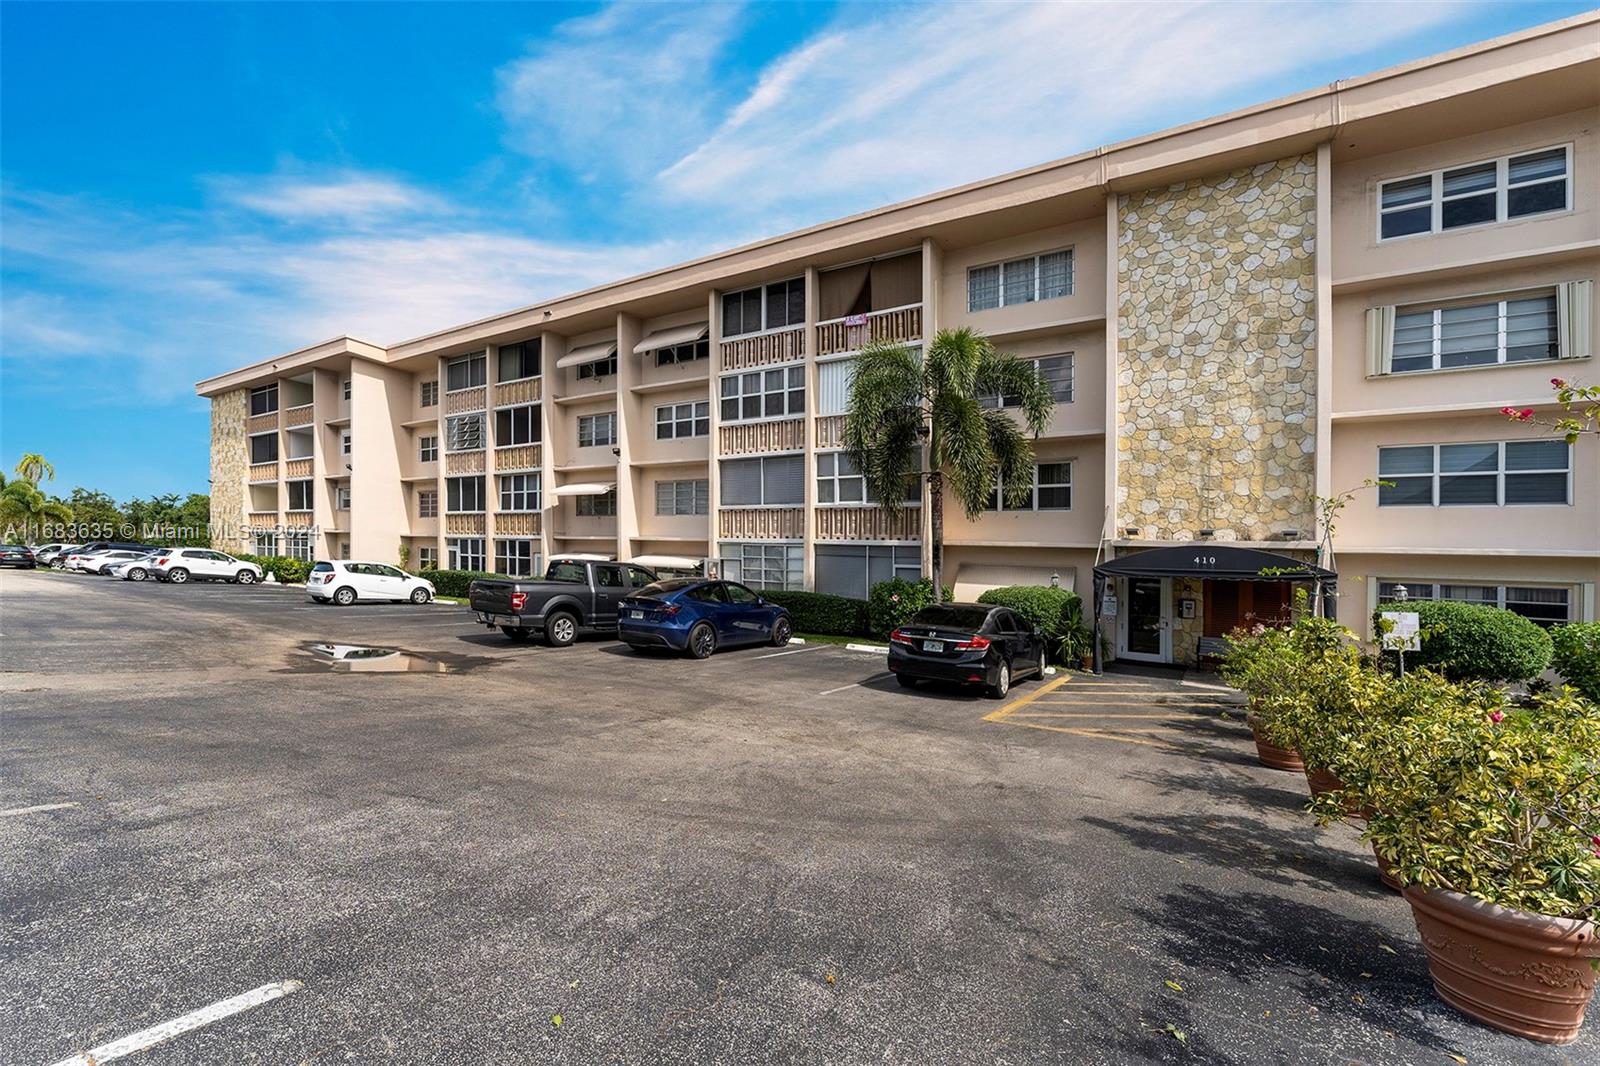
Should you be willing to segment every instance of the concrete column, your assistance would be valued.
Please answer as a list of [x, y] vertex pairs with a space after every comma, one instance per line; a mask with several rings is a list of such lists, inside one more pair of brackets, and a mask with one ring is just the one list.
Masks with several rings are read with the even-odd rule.
[[710, 432], [708, 455], [708, 512], [707, 551], [711, 560], [720, 558], [719, 545], [720, 473], [719, 455], [721, 376], [723, 368], [721, 351], [722, 323], [720, 309], [721, 293], [713, 289], [708, 295], [708, 308], [710, 368], [709, 372]]
[[818, 390], [817, 350], [817, 325], [819, 314], [819, 296], [818, 269], [807, 266], [804, 277], [805, 309], [805, 327], [803, 333], [803, 349], [807, 400], [803, 422], [803, 474], [804, 478], [803, 497], [804, 506], [803, 523], [802, 587], [809, 592], [815, 588], [816, 501], [816, 466], [815, 425]]
[[554, 400], [561, 390], [557, 387], [562, 377], [554, 365], [567, 351], [566, 338], [560, 334], [547, 331], [541, 334], [541, 375], [540, 433], [541, 443], [540, 485], [541, 491], [540, 537], [542, 560], [546, 566], [555, 549], [553, 530], [558, 505], [553, 494], [557, 448], [566, 446], [564, 440], [558, 441], [557, 436], [562, 423], [555, 416]]
[[350, 482], [352, 507], [346, 518], [351, 558], [399, 563], [399, 545], [409, 528], [402, 461], [410, 436], [402, 424], [411, 410], [411, 375], [403, 370], [364, 360], [354, 360], [348, 373], [352, 384], [350, 408], [352, 443]]
[[[1105, 289], [1106, 293], [1105, 358], [1105, 414], [1104, 479], [1106, 512], [1102, 519], [1102, 538], [1114, 539], [1121, 535], [1122, 521], [1118, 505], [1118, 452], [1119, 410], [1118, 406], [1120, 362], [1119, 353], [1119, 247], [1120, 227], [1118, 194], [1108, 188], [1106, 206], [1106, 232]], [[1103, 559], [1108, 560], [1115, 556], [1115, 550], [1107, 545]]]
[[495, 571], [494, 561], [495, 551], [495, 511], [498, 505], [498, 496], [495, 465], [495, 450], [499, 442], [496, 438], [495, 399], [495, 387], [499, 380], [498, 361], [498, 346], [488, 344], [485, 349], [485, 430], [484, 489], [485, 493], [484, 516], [485, 564], [491, 572]]
[[[1324, 142], [1317, 147], [1315, 210], [1315, 339], [1314, 348], [1316, 392], [1315, 399], [1315, 493], [1323, 497], [1333, 496], [1331, 421], [1333, 377], [1332, 332], [1332, 289], [1331, 142]], [[1320, 540], [1322, 529], [1316, 529], [1313, 534]]]
[[618, 371], [615, 376], [617, 433], [616, 491], [617, 501], [616, 529], [617, 535], [616, 558], [622, 561], [634, 557], [634, 539], [640, 534], [632, 466], [633, 436], [639, 429], [639, 417], [631, 388], [640, 378], [640, 357], [633, 352], [642, 337], [641, 321], [636, 317], [625, 313], [618, 313], [616, 327]]
[[[922, 334], [924, 353], [939, 329], [939, 305], [940, 277], [942, 269], [942, 249], [933, 239], [925, 238], [922, 244]], [[923, 575], [932, 576], [932, 511], [929, 502], [927, 482], [924, 478], [921, 495], [922, 501], [920, 520], [920, 555]], [[947, 579], [944, 583], [954, 584]]]
[[435, 489], [437, 493], [437, 530], [436, 547], [439, 569], [446, 569], [449, 565], [447, 546], [446, 499], [447, 445], [445, 407], [446, 359], [441, 356], [436, 360], [437, 400], [437, 423], [436, 428], [439, 456]]

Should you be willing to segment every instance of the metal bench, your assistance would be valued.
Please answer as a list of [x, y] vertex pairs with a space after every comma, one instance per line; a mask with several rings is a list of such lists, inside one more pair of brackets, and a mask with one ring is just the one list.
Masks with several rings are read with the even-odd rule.
[[1228, 640], [1224, 637], [1214, 637], [1202, 636], [1198, 638], [1196, 655], [1197, 661], [1218, 660], [1225, 658], [1229, 650]]

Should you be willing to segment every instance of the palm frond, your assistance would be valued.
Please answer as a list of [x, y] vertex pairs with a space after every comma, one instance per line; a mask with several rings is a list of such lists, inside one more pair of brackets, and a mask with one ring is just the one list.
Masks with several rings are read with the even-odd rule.
[[988, 451], [994, 458], [1001, 493], [1008, 507], [1021, 508], [1030, 501], [1034, 482], [1034, 453], [1031, 442], [1012, 418], [1001, 410], [988, 409], [984, 412]]
[[997, 468], [988, 441], [984, 410], [975, 396], [952, 391], [941, 392], [935, 397], [932, 411], [934, 467], [946, 473], [946, 484], [969, 518], [979, 517], [993, 493]]
[[1055, 401], [1051, 385], [1040, 373], [1036, 363], [993, 351], [977, 367], [975, 390], [979, 395], [1005, 396], [1008, 408], [1018, 413], [1034, 437], [1042, 435], [1048, 427], [1054, 411]]
[[904, 508], [908, 482], [918, 474], [920, 433], [924, 418], [923, 367], [914, 352], [902, 345], [875, 342], [867, 345], [855, 359], [845, 417], [843, 440], [845, 449], [861, 472], [868, 490], [890, 514], [897, 514]]

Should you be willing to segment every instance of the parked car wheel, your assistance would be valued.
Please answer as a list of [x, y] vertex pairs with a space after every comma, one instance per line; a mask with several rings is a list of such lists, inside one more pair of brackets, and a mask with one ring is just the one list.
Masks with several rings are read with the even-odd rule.
[[895, 675], [898, 683], [902, 688], [912, 689], [917, 687], [918, 679], [908, 675], [901, 673]]
[[188, 570], [179, 566], [169, 571], [167, 576], [167, 580], [172, 583], [176, 583], [180, 584], [185, 583], [189, 580], [190, 575]]
[[1041, 680], [1046, 676], [1047, 659], [1045, 648], [1041, 646], [1037, 655], [1036, 670], [1036, 677]]
[[577, 618], [570, 613], [562, 611], [551, 615], [546, 621], [546, 640], [551, 647], [568, 647], [575, 641], [578, 630]]
[[335, 590], [332, 597], [334, 603], [340, 606], [351, 606], [356, 600], [356, 593], [354, 589], [348, 586], [343, 586]]
[[994, 682], [988, 686], [988, 694], [993, 698], [997, 699], [1004, 698], [1009, 691], [1011, 684], [1011, 669], [1010, 664], [1002, 660], [997, 666]]
[[409, 598], [411, 603], [419, 605], [428, 603], [431, 597], [426, 588], [417, 588], [412, 591]]
[[704, 623], [700, 623], [693, 628], [689, 634], [687, 646], [689, 652], [694, 658], [703, 659], [710, 657], [716, 649], [717, 643], [715, 631], [711, 625]]
[[241, 569], [237, 574], [235, 579], [238, 584], [248, 585], [256, 582], [257, 578], [255, 573], [248, 569]]
[[788, 618], [779, 618], [774, 624], [772, 634], [772, 645], [781, 647], [788, 644], [792, 635], [792, 624]]
[[129, 569], [126, 575], [126, 579], [138, 582], [147, 580], [148, 576], [147, 570], [142, 567], [134, 567]]
[[532, 634], [531, 630], [508, 626], [503, 626], [499, 628], [509, 639], [516, 643], [526, 643], [530, 641]]

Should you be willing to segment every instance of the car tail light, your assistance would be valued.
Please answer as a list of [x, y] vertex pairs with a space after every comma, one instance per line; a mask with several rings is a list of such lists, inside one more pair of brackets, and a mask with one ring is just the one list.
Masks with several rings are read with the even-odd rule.
[[668, 617], [674, 616], [680, 612], [681, 606], [677, 604], [669, 604], [660, 608], [661, 612]]
[[335, 579], [337, 573], [330, 571], [323, 575], [322, 580], [324, 584], [332, 583]]
[[957, 642], [954, 646], [957, 650], [984, 650], [990, 647], [991, 641], [986, 637], [980, 635], [976, 635], [969, 639], [964, 641]]
[[889, 637], [891, 643], [897, 643], [906, 645], [912, 647], [916, 646], [914, 640], [899, 629], [895, 629], [891, 633]]
[[512, 592], [510, 599], [510, 606], [513, 611], [521, 611], [525, 604], [527, 599], [527, 593], [523, 592]]

